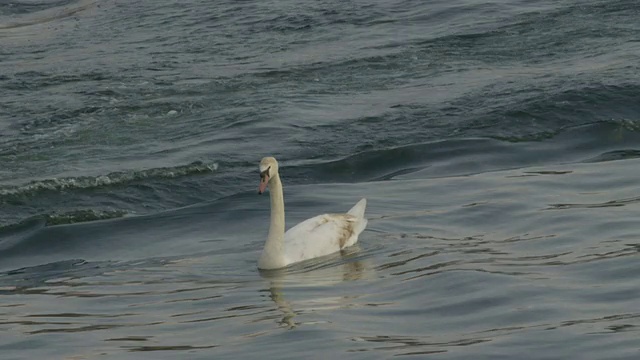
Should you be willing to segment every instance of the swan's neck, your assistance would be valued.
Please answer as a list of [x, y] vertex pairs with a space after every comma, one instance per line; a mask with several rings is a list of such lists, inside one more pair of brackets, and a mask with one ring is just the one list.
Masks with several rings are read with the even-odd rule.
[[285, 261], [284, 256], [285, 213], [284, 208], [283, 189], [279, 174], [277, 174], [269, 180], [269, 188], [271, 207], [271, 218], [269, 232], [259, 263], [259, 267], [266, 268], [281, 267]]
[[284, 239], [285, 227], [285, 216], [282, 184], [279, 176], [277, 173], [271, 180], [269, 185], [271, 208], [271, 219], [269, 233], [266, 245], [272, 244], [282, 247]]

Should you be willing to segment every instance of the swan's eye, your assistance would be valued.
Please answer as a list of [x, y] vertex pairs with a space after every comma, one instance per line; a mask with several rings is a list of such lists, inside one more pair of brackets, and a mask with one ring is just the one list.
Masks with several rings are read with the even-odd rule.
[[260, 173], [260, 175], [261, 179], [265, 179], [265, 177], [269, 177], [269, 173], [270, 167], [268, 167], [268, 168]]

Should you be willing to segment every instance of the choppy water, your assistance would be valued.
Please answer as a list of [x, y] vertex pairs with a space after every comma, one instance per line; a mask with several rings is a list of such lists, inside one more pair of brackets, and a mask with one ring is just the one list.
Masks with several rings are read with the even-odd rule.
[[[640, 75], [640, 3], [628, 0], [599, 1], [262, 1], [42, 1], [0, 1], [0, 328], [0, 350], [3, 359], [350, 358], [372, 359], [405, 356], [451, 359], [637, 359], [640, 355], [640, 227]], [[356, 248], [275, 272], [259, 272], [255, 267], [268, 227], [268, 200], [256, 195], [258, 159], [267, 154], [279, 157], [285, 188], [288, 226], [319, 213], [346, 210], [361, 197], [368, 197], [369, 225]]]

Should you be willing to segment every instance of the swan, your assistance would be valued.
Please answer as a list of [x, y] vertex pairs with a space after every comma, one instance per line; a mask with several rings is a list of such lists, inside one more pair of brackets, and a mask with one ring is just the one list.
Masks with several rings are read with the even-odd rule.
[[260, 173], [260, 181], [258, 193], [262, 194], [268, 186], [270, 192], [271, 216], [269, 231], [264, 247], [258, 262], [258, 268], [267, 270], [282, 268], [294, 263], [334, 253], [353, 245], [357, 242], [359, 234], [364, 230], [367, 224], [367, 220], [364, 216], [366, 205], [366, 198], [362, 199], [346, 213], [340, 214], [322, 214], [306, 220], [291, 228], [285, 234], [285, 219], [283, 189], [278, 170], [278, 163], [274, 157], [266, 157], [261, 160], [259, 167]]

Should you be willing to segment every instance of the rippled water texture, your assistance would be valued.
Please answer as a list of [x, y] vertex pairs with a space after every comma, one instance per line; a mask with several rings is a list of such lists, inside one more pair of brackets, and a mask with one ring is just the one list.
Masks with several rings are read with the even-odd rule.
[[[371, 358], [438, 353], [445, 358], [488, 358], [517, 356], [528, 353], [528, 358], [634, 358], [638, 351], [638, 249], [636, 219], [639, 214], [637, 186], [624, 175], [638, 174], [638, 160], [610, 162], [595, 169], [587, 163], [494, 172], [471, 176], [401, 180], [350, 185], [292, 186], [288, 192], [290, 220], [300, 220], [314, 211], [345, 208], [356, 194], [368, 194], [370, 225], [359, 246], [339, 255], [296, 266], [286, 271], [259, 273], [255, 268], [267, 222], [266, 199], [251, 193], [150, 217], [44, 228], [34, 223], [12, 235], [23, 240], [3, 250], [0, 261], [10, 267], [29, 266], [2, 274], [3, 351], [26, 349], [31, 357], [58, 356], [89, 358], [103, 354], [115, 357], [137, 357], [125, 353], [158, 350], [160, 357], [206, 358], [210, 356], [288, 358], [336, 356], [347, 353], [354, 357]], [[244, 221], [262, 226], [238, 227]]]
[[[640, 213], [640, 81], [637, 62], [640, 52], [640, 5], [635, 1], [336, 1], [13, 1], [0, 1], [0, 351], [2, 359], [237, 359], [420, 358], [457, 359], [637, 359], [640, 355], [640, 265], [638, 220]], [[280, 271], [260, 272], [255, 266], [268, 230], [269, 198], [256, 195], [259, 159], [267, 154], [279, 157], [284, 185], [288, 227], [318, 213], [345, 211], [362, 197], [367, 197], [369, 225], [358, 245], [339, 254], [302, 263]]]

